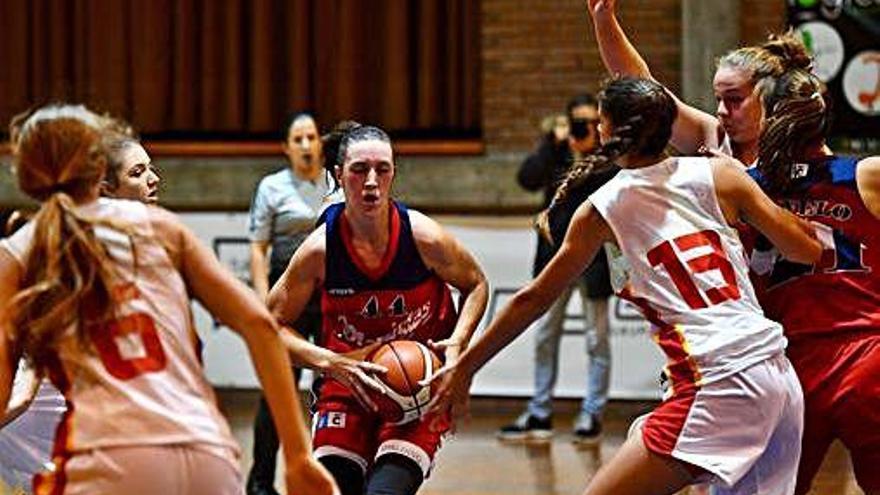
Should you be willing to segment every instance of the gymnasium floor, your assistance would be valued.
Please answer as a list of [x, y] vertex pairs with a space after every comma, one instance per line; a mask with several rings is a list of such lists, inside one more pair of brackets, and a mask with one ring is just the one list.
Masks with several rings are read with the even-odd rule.
[[[653, 408], [651, 403], [612, 402], [608, 409], [603, 440], [597, 447], [583, 448], [573, 445], [570, 440], [571, 421], [578, 407], [576, 401], [557, 401], [556, 435], [551, 443], [542, 445], [504, 444], [494, 437], [496, 429], [516, 416], [524, 404], [520, 400], [477, 399], [472, 401], [472, 414], [470, 420], [461, 425], [455, 437], [442, 447], [435, 471], [420, 491], [420, 495], [576, 495], [582, 492], [587, 480], [611, 457], [622, 442], [631, 419]], [[257, 398], [256, 393], [226, 390], [220, 393], [222, 405], [231, 422], [234, 434], [243, 448], [242, 469], [245, 474], [251, 462], [252, 431], [251, 422]], [[856, 485], [850, 470], [848, 454], [839, 444], [835, 443], [809, 495], [857, 495], [862, 493]], [[276, 486], [282, 488], [280, 469]]]

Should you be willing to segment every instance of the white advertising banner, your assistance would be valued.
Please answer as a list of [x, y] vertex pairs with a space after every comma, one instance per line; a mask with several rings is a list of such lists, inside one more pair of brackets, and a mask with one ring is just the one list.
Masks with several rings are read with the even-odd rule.
[[[513, 293], [530, 279], [536, 240], [527, 218], [462, 217], [435, 217], [476, 256], [490, 281], [491, 295], [486, 315], [475, 337], [479, 336], [486, 323], [506, 302]], [[609, 305], [612, 355], [610, 394], [612, 398], [656, 399], [660, 397], [658, 380], [663, 361], [661, 354], [647, 334], [647, 324], [630, 304], [613, 297]], [[195, 319], [205, 344], [205, 367], [211, 382], [219, 386], [251, 388], [258, 386], [244, 343], [237, 335], [213, 321], [202, 308], [196, 305]], [[472, 393], [479, 395], [508, 396], [530, 396], [533, 390], [534, 353], [533, 344], [534, 325], [486, 366], [475, 378]], [[248, 282], [248, 244], [245, 237], [247, 217], [245, 213], [192, 213], [181, 215], [182, 219], [205, 242], [212, 246], [222, 262], [231, 268], [243, 280]], [[560, 347], [560, 358], [556, 397], [580, 397], [584, 395], [587, 381], [587, 364], [585, 326], [589, 324], [581, 308], [579, 297], [572, 297], [568, 307], [564, 333]]]

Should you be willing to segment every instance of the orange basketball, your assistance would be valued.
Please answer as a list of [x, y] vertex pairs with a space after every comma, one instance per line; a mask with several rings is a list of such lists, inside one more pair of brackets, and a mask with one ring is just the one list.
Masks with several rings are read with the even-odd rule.
[[403, 424], [418, 419], [431, 399], [431, 388], [418, 385], [420, 381], [431, 378], [441, 365], [441, 360], [426, 346], [416, 341], [398, 340], [381, 345], [370, 355], [369, 360], [386, 368], [388, 373], [375, 377], [386, 386], [385, 394], [373, 394], [380, 413], [386, 421], [397, 424]]

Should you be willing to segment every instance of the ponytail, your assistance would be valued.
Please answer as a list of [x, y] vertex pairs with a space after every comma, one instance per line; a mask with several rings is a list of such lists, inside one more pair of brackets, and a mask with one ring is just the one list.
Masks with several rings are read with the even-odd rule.
[[559, 185], [549, 207], [538, 216], [537, 225], [539, 232], [552, 242], [549, 225], [549, 216], [567, 197], [571, 189], [580, 185], [593, 173], [603, 171], [612, 166], [617, 159], [624, 155], [655, 157], [663, 154], [671, 136], [673, 124], [677, 116], [676, 102], [663, 86], [653, 80], [629, 77], [623, 77], [609, 81], [599, 94], [600, 112], [612, 127], [612, 136], [593, 153], [575, 162]]
[[102, 225], [132, 236], [132, 228], [116, 220], [96, 220], [83, 215], [76, 204], [94, 194], [106, 168], [106, 154], [102, 147], [102, 136], [118, 128], [111, 119], [97, 115], [82, 106], [58, 105], [41, 108], [25, 119], [14, 119], [12, 128], [14, 163], [20, 190], [42, 203], [32, 222], [33, 232], [18, 292], [3, 311], [9, 311], [13, 343], [32, 363], [38, 371], [45, 371], [61, 341], [72, 335], [86, 349], [93, 349], [83, 322], [105, 319], [113, 307], [112, 291], [117, 278], [111, 257], [94, 232]]
[[330, 173], [334, 183], [334, 191], [339, 189], [340, 185], [336, 178], [336, 167], [342, 165], [342, 158], [339, 157], [343, 141], [347, 134], [353, 130], [362, 126], [360, 123], [352, 120], [345, 120], [335, 124], [331, 131], [321, 136], [323, 153], [323, 168]]
[[[39, 370], [44, 369], [59, 340], [67, 333], [69, 327], [83, 319], [104, 319], [112, 307], [111, 291], [116, 277], [110, 257], [94, 233], [96, 222], [78, 213], [73, 199], [64, 192], [57, 192], [45, 200], [33, 220], [34, 232], [21, 284], [24, 288], [14, 296], [9, 306], [12, 310], [12, 326], [18, 346]], [[89, 340], [83, 325], [79, 324], [74, 327], [77, 339], [84, 348], [89, 348]], [[118, 229], [125, 227], [108, 224], [108, 226]]]
[[630, 128], [624, 127], [616, 131], [614, 136], [605, 144], [601, 146], [595, 151], [574, 162], [559, 184], [549, 206], [539, 214], [536, 220], [536, 227], [540, 234], [551, 244], [556, 244], [551, 234], [550, 223], [550, 215], [564, 203], [568, 196], [570, 191], [583, 184], [592, 173], [598, 173], [604, 171], [613, 166], [616, 159], [634, 149], [634, 140], [625, 136]]
[[763, 101], [766, 119], [759, 141], [758, 170], [765, 176], [769, 190], [778, 193], [788, 190], [792, 179], [792, 168], [795, 163], [805, 160], [810, 149], [823, 141], [825, 135], [827, 108], [821, 93], [822, 85], [815, 76], [803, 70], [793, 70], [776, 79], [763, 96]]

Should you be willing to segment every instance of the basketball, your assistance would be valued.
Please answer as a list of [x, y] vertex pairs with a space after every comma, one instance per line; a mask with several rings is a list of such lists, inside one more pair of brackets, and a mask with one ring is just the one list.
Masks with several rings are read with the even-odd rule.
[[426, 346], [416, 341], [398, 340], [383, 344], [372, 353], [369, 360], [374, 363], [385, 367], [389, 371], [383, 376], [376, 376], [377, 380], [385, 385], [385, 395], [374, 393], [374, 399], [379, 409], [379, 413], [386, 421], [396, 424], [404, 424], [419, 419], [431, 398], [431, 386], [420, 386], [418, 382], [430, 378], [441, 365], [439, 358]]

